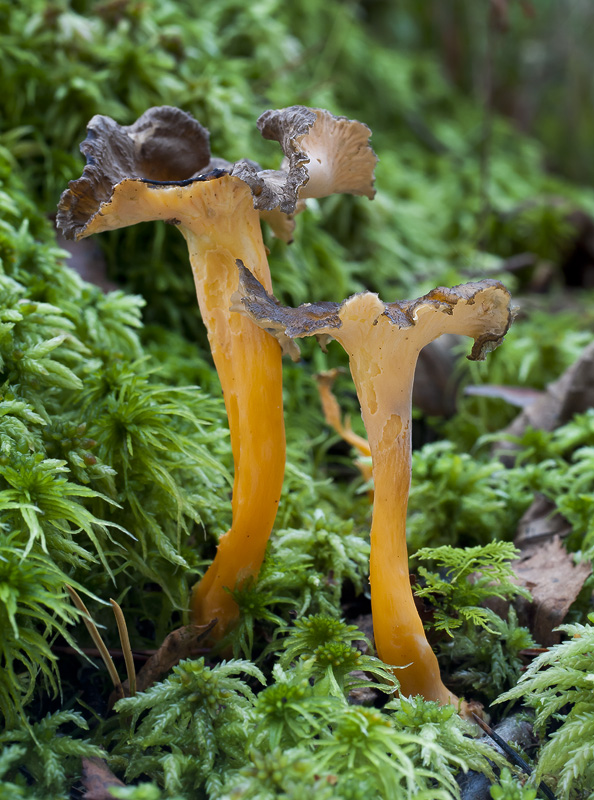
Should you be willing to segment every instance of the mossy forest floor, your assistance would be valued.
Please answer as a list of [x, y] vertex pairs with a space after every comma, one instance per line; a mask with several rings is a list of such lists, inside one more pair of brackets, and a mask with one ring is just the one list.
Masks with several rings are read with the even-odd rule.
[[[173, 800], [439, 798], [594, 799], [594, 641], [591, 563], [594, 553], [593, 169], [583, 154], [592, 124], [590, 51], [581, 44], [592, 15], [576, 3], [436, 2], [243, 2], [40, 0], [0, 0], [0, 710], [0, 798]], [[436, 287], [495, 277], [511, 290], [518, 315], [503, 344], [481, 364], [465, 361], [469, 343], [444, 337], [421, 355], [414, 393], [412, 477], [407, 530], [411, 574], [417, 603], [448, 688], [481, 706], [530, 766], [531, 776], [451, 707], [399, 696], [390, 671], [374, 656], [368, 574], [371, 502], [356, 453], [324, 419], [315, 374], [338, 367], [333, 393], [357, 435], [366, 436], [345, 355], [335, 342], [324, 352], [308, 339], [299, 362], [283, 364], [288, 463], [278, 515], [260, 576], [236, 593], [240, 622], [224, 644], [213, 650], [206, 635], [189, 627], [189, 591], [208, 566], [230, 521], [233, 463], [224, 404], [198, 311], [185, 244], [173, 225], [149, 223], [95, 237], [73, 246], [57, 238], [54, 221], [58, 197], [84, 167], [77, 148], [94, 113], [129, 125], [150, 106], [173, 105], [188, 111], [210, 130], [213, 155], [278, 169], [281, 151], [260, 136], [255, 121], [264, 110], [298, 104], [322, 108], [369, 124], [377, 163], [375, 200], [343, 195], [307, 203], [290, 246], [265, 232], [275, 295], [285, 304], [343, 299], [366, 288], [387, 301], [418, 297]], [[130, 639], [123, 637], [111, 599], [120, 607]], [[137, 686], [115, 686], [136, 673]], [[567, 94], [556, 77], [565, 68]]]

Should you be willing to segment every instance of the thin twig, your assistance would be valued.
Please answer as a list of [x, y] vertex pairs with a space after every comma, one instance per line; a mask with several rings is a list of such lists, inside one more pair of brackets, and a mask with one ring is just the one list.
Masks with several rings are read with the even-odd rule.
[[[491, 737], [496, 744], [502, 749], [508, 758], [514, 765], [518, 767], [526, 774], [531, 775], [533, 770], [509, 745], [505, 740], [501, 737], [482, 719], [473, 713], [472, 715], [475, 721], [487, 735]], [[544, 782], [540, 782], [538, 788], [548, 800], [556, 800], [555, 796], [548, 786]]]
[[116, 601], [110, 598], [110, 602], [115, 616], [124, 657], [127, 672], [130, 696], [134, 697], [136, 693], [136, 674], [133, 656], [129, 639], [126, 621], [120, 606]]
[[73, 603], [78, 610], [82, 612], [82, 619], [92, 639], [96, 646], [107, 669], [117, 694], [124, 698], [122, 685], [114, 663], [108, 649], [102, 639], [96, 626], [91, 617], [90, 613], [82, 600], [78, 594], [71, 586], [66, 584], [66, 588], [70, 596]]

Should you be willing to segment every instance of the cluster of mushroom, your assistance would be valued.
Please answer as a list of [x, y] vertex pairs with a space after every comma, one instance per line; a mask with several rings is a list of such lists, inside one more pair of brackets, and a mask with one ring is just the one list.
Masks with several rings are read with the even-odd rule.
[[312, 335], [322, 340], [335, 339], [347, 350], [369, 440], [375, 490], [371, 536], [370, 578], [375, 643], [381, 660], [396, 666], [403, 695], [417, 694], [444, 703], [457, 701], [444, 684], [415, 606], [409, 580], [405, 522], [410, 480], [411, 391], [417, 356], [422, 347], [445, 332], [464, 334], [476, 340], [470, 358], [478, 359], [500, 343], [511, 322], [509, 293], [500, 283], [488, 280], [448, 289], [437, 289], [415, 301], [385, 304], [368, 291], [338, 303], [308, 304], [295, 309], [281, 307], [272, 295], [270, 274], [260, 223], [263, 217], [284, 240], [292, 238], [293, 217], [304, 199], [342, 192], [373, 197], [373, 171], [377, 159], [369, 145], [370, 131], [364, 124], [300, 106], [264, 113], [257, 122], [264, 137], [280, 142], [285, 158], [280, 170], [264, 170], [247, 159], [234, 164], [211, 158], [207, 131], [187, 113], [168, 107], [150, 109], [133, 126], [121, 127], [108, 117], [93, 117], [81, 148], [88, 160], [82, 177], [71, 183], [60, 199], [58, 224], [66, 236], [75, 239], [148, 220], [162, 219], [178, 226], [187, 241], [199, 304], [225, 398], [235, 467], [231, 528], [220, 540], [214, 561], [193, 591], [192, 612], [197, 624], [217, 619], [217, 636], [223, 635], [236, 621], [238, 610], [230, 592], [258, 574], [277, 511], [284, 472], [285, 442], [282, 403], [281, 349], [298, 358], [295, 338]]

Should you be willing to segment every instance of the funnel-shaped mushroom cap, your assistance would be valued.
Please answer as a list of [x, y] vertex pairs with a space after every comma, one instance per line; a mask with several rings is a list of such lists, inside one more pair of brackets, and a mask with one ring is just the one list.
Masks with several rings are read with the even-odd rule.
[[[80, 148], [87, 161], [81, 177], [69, 183], [69, 188], [63, 193], [58, 206], [57, 224], [67, 238], [79, 239], [94, 232], [117, 226], [95, 224], [92, 230], [88, 230], [89, 223], [112, 201], [115, 188], [124, 181], [180, 182], [215, 169], [211, 162], [208, 131], [188, 114], [174, 107], [165, 106], [148, 109], [132, 126], [121, 126], [107, 116], [95, 115], [87, 125], [87, 136]], [[121, 227], [139, 220], [123, 221]]]
[[276, 337], [286, 353], [297, 359], [299, 351], [293, 339], [313, 335], [331, 337], [341, 342], [349, 354], [360, 347], [370, 348], [374, 342], [381, 349], [390, 350], [395, 342], [393, 330], [408, 331], [406, 339], [398, 338], [398, 346], [416, 356], [422, 347], [445, 332], [471, 336], [475, 341], [469, 360], [482, 360], [488, 352], [500, 344], [512, 321], [509, 292], [500, 282], [490, 279], [466, 284], [451, 288], [437, 288], [417, 300], [391, 303], [382, 303], [376, 294], [367, 292], [355, 295], [340, 303], [327, 302], [303, 305], [297, 308], [283, 307], [261, 285], [241, 262], [237, 262], [240, 279], [239, 288], [233, 297], [233, 310], [244, 312], [255, 322]]
[[298, 190], [299, 198], [319, 198], [338, 193], [364, 195], [371, 199], [375, 196], [374, 181], [374, 169], [378, 159], [369, 144], [371, 130], [363, 123], [340, 116], [335, 116], [323, 109], [310, 109], [300, 105], [284, 109], [266, 112], [258, 119], [258, 126], [264, 138], [276, 140], [280, 143], [292, 170], [306, 173], [306, 178]]
[[[70, 183], [59, 202], [57, 224], [67, 238], [78, 239], [93, 233], [159, 218], [184, 223], [177, 212], [185, 203], [210, 190], [198, 184], [224, 179], [217, 199], [224, 205], [227, 191], [248, 193], [254, 208], [262, 212], [278, 237], [290, 241], [293, 225], [290, 216], [301, 208], [303, 197], [320, 197], [337, 191], [373, 196], [373, 169], [377, 159], [368, 144], [370, 130], [361, 123], [334, 116], [324, 111], [296, 107], [266, 113], [261, 119], [264, 136], [278, 140], [286, 157], [282, 169], [265, 171], [256, 163], [246, 159], [232, 164], [221, 159], [211, 158], [208, 132], [188, 114], [176, 108], [164, 106], [150, 109], [131, 126], [120, 126], [107, 116], [95, 116], [89, 124], [87, 138], [80, 147], [88, 162], [80, 179]], [[236, 213], [231, 202], [228, 215]]]
[[258, 126], [264, 138], [278, 141], [285, 156], [282, 168], [277, 171], [271, 170], [259, 171], [247, 162], [238, 162], [232, 172], [250, 185], [256, 197], [254, 203], [256, 208], [269, 211], [278, 206], [282, 212], [289, 215], [299, 211], [298, 201], [308, 198], [320, 198], [337, 193], [346, 193], [374, 198], [374, 169], [378, 159], [369, 144], [371, 132], [367, 126], [358, 121], [336, 116], [325, 110], [294, 106], [283, 109], [266, 111], [258, 120]]

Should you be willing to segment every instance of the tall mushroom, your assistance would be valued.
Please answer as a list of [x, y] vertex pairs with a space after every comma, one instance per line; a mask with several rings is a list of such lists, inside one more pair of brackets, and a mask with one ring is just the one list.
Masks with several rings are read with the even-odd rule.
[[92, 234], [150, 220], [164, 220], [179, 227], [186, 240], [200, 308], [223, 391], [228, 416], [235, 469], [230, 530], [220, 538], [215, 559], [192, 593], [193, 620], [200, 625], [218, 619], [214, 634], [218, 639], [237, 618], [238, 608], [229, 590], [234, 590], [259, 571], [279, 503], [285, 459], [281, 355], [277, 342], [246, 318], [229, 313], [230, 298], [236, 287], [235, 260], [239, 258], [250, 264], [259, 280], [271, 290], [270, 273], [261, 231], [261, 211], [281, 238], [291, 238], [291, 219], [301, 195], [318, 196], [335, 191], [373, 196], [373, 170], [376, 158], [368, 143], [370, 130], [361, 123], [334, 116], [323, 110], [294, 107], [265, 113], [257, 123], [265, 138], [278, 140], [286, 157], [282, 170], [264, 170], [247, 159], [234, 164], [211, 158], [208, 132], [186, 112], [168, 106], [149, 109], [132, 126], [121, 126], [108, 117], [96, 116], [89, 122], [87, 138], [80, 147], [88, 162], [80, 179], [71, 182], [60, 199], [57, 223], [67, 238], [80, 239]]
[[283, 307], [268, 294], [243, 264], [238, 263], [241, 282], [232, 307], [276, 335], [285, 350], [295, 357], [299, 352], [293, 338], [311, 335], [332, 337], [342, 345], [348, 354], [371, 451], [375, 492], [371, 533], [370, 578], [375, 643], [380, 659], [389, 664], [403, 667], [397, 674], [404, 695], [417, 695], [443, 703], [454, 701], [455, 697], [443, 684], [436, 658], [428, 642], [414, 602], [409, 577], [406, 538], [406, 516], [411, 470], [411, 394], [416, 361], [421, 348], [445, 332], [471, 336], [475, 341], [469, 359], [478, 360], [500, 343], [512, 320], [509, 291], [497, 281], [486, 280], [449, 289], [439, 288], [414, 301], [383, 303], [375, 293], [357, 294], [341, 303], [306, 304], [296, 309]]

